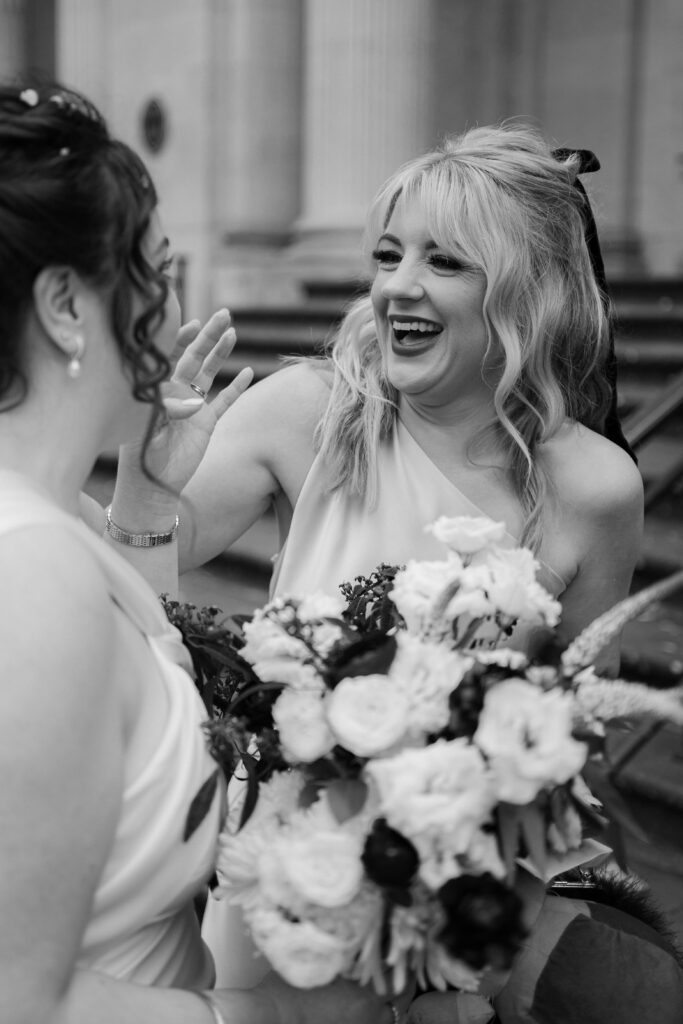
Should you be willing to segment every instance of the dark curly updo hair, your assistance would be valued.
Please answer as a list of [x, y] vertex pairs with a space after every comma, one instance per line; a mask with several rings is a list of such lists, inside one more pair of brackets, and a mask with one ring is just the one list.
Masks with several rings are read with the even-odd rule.
[[[69, 266], [108, 300], [111, 327], [130, 378], [135, 399], [154, 404], [156, 414], [161, 411], [159, 386], [169, 373], [169, 360], [153, 345], [153, 336], [162, 322], [169, 285], [165, 275], [148, 261], [141, 246], [158, 198], [143, 161], [124, 143], [111, 137], [106, 122], [96, 108], [79, 93], [58, 85], [25, 83], [0, 86], [0, 408], [20, 403], [28, 390], [21, 347], [22, 329], [32, 302], [32, 289], [36, 276], [46, 266]], [[133, 302], [140, 299], [142, 312], [133, 317]]]

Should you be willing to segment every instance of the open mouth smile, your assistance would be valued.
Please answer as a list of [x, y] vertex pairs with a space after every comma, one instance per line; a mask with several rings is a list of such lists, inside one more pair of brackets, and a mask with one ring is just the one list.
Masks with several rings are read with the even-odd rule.
[[395, 340], [400, 344], [422, 344], [427, 343], [443, 331], [443, 326], [434, 321], [421, 318], [413, 318], [395, 315], [389, 318]]

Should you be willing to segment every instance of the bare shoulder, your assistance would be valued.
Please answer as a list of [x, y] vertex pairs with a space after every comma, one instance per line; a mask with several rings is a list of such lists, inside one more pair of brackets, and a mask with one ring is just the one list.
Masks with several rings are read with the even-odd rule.
[[[0, 590], [0, 616], [3, 655], [18, 666], [28, 666], [36, 681], [45, 679], [46, 692], [55, 693], [46, 681], [60, 679], [61, 700], [81, 700], [77, 686], [85, 669], [91, 673], [93, 666], [109, 664], [113, 656], [113, 614], [106, 581], [95, 557], [70, 530], [51, 525], [26, 528], [0, 538], [0, 572], [4, 580], [15, 580], [18, 586]], [[91, 692], [107, 686], [107, 673], [100, 671], [93, 674], [88, 683]]]
[[641, 475], [632, 458], [622, 449], [604, 437], [579, 424], [569, 423], [543, 446], [542, 457], [556, 496], [563, 505], [575, 508], [584, 515], [593, 513], [598, 518], [623, 513], [632, 514], [643, 507], [643, 484]]
[[302, 423], [315, 425], [322, 415], [329, 399], [332, 376], [327, 364], [302, 361], [285, 366], [252, 386], [245, 393], [235, 407], [251, 418], [256, 417], [263, 423], [272, 425], [276, 423], [281, 425]]

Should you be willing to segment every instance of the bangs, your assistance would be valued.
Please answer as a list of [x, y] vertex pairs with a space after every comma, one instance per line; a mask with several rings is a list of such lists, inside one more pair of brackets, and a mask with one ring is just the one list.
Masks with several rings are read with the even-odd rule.
[[400, 202], [416, 202], [423, 211], [431, 238], [446, 254], [485, 271], [481, 250], [476, 241], [488, 227], [475, 218], [476, 224], [472, 223], [471, 211], [473, 206], [465, 177], [451, 161], [444, 160], [417, 168], [409, 167], [395, 175], [376, 197], [370, 209], [366, 224], [364, 251], [368, 257], [378, 240], [387, 230], [395, 209]]

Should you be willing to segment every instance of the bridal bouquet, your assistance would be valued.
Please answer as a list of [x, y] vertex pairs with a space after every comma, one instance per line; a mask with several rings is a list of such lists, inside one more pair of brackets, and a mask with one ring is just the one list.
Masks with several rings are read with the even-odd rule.
[[459, 518], [438, 520], [430, 529], [445, 547], [442, 561], [410, 563], [403, 569], [381, 565], [373, 575], [344, 585], [339, 599], [318, 594], [277, 598], [242, 624], [242, 633], [221, 637], [230, 654], [223, 664], [231, 695], [208, 729], [216, 757], [244, 779], [219, 841], [217, 895], [241, 906], [257, 947], [284, 978], [300, 988], [324, 984], [339, 975], [400, 990], [412, 971], [423, 986], [475, 990], [486, 966], [508, 967], [524, 936], [520, 902], [512, 887], [520, 863], [543, 879], [595, 856], [590, 837], [606, 821], [581, 776], [589, 759], [600, 757], [606, 721], [643, 712], [683, 720], [678, 696], [636, 684], [600, 679], [591, 667], [597, 653], [652, 596], [638, 595], [595, 622], [559, 656], [536, 663], [514, 647], [519, 629], [540, 628], [551, 634], [561, 607], [536, 581], [537, 563], [528, 549], [504, 547], [505, 527], [486, 519]]

